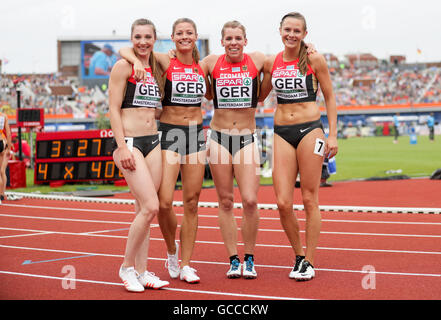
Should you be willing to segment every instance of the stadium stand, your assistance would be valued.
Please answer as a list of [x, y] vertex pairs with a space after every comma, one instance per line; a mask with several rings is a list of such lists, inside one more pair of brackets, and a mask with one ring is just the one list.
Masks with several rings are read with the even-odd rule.
[[[336, 97], [337, 106], [346, 107], [362, 107], [377, 106], [387, 108], [400, 105], [406, 105], [410, 106], [420, 104], [441, 103], [441, 66], [422, 67], [388, 64], [377, 66], [341, 67], [331, 67], [330, 71]], [[75, 118], [96, 118], [98, 114], [107, 112], [107, 87], [101, 88], [97, 86], [91, 88], [79, 85], [79, 80], [74, 77], [65, 77], [55, 74], [30, 74], [28, 75], [5, 75], [0, 81], [0, 109], [9, 114], [15, 114], [17, 96], [15, 82], [19, 81], [21, 85], [22, 107], [44, 108], [47, 115], [55, 114], [59, 115], [70, 114]], [[275, 94], [271, 93], [264, 103], [259, 103], [257, 112], [261, 114], [272, 113], [276, 104]], [[213, 111], [212, 101], [204, 101], [202, 108], [206, 116], [210, 117]], [[71, 87], [71, 94], [55, 95], [54, 87]], [[318, 104], [324, 108], [324, 98], [319, 91], [318, 98]]]

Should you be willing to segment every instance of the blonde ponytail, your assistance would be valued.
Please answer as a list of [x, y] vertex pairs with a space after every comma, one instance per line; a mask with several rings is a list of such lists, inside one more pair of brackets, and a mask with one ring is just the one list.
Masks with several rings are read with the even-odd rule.
[[192, 54], [193, 59], [196, 64], [199, 63], [200, 57], [199, 51], [196, 45], [195, 46], [193, 49]]
[[153, 52], [151, 52], [149, 59], [149, 64], [152, 70], [152, 73], [159, 88], [161, 97], [162, 99], [164, 96], [164, 88], [165, 84], [164, 82], [164, 78], [162, 75], [162, 69], [155, 56]]
[[307, 65], [310, 64], [309, 58], [308, 58], [306, 46], [303, 40], [302, 39], [301, 43], [299, 55], [299, 60], [298, 67], [300, 71], [303, 75], [306, 75], [308, 69]]

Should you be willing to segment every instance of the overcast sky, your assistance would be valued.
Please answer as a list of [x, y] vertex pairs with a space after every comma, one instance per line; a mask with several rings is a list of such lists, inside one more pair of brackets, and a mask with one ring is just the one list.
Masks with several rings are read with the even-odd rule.
[[306, 18], [309, 32], [306, 41], [312, 42], [321, 53], [333, 53], [340, 57], [348, 53], [369, 52], [381, 59], [387, 59], [390, 55], [401, 54], [407, 56], [407, 62], [441, 61], [441, 1], [427, 0], [270, 0], [187, 0], [127, 0], [123, 1], [107, 0], [1, 0], [0, 9], [0, 58], [8, 62], [3, 65], [3, 73], [55, 72], [57, 67], [57, 57], [56, 42], [59, 37], [73, 36], [86, 40], [88, 36], [99, 37], [109, 37], [115, 29], [118, 38], [129, 36], [131, 23], [136, 19], [143, 17], [148, 18], [154, 22], [160, 36], [170, 37], [172, 23], [179, 17], [189, 17], [197, 23], [199, 34], [210, 38], [210, 49], [212, 53], [222, 53], [223, 49], [220, 44], [220, 30], [225, 22], [233, 19], [238, 20], [246, 26], [248, 39], [247, 51], [260, 51], [266, 53], [277, 53], [283, 49], [278, 31], [280, 19], [285, 14], [292, 11], [301, 12]]

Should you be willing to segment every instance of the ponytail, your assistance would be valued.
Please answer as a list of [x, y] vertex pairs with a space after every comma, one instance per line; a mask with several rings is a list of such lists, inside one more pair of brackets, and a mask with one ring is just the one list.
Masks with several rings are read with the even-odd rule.
[[192, 56], [195, 63], [198, 64], [200, 59], [200, 56], [199, 51], [196, 45], [195, 45], [192, 52]]
[[310, 64], [309, 58], [308, 58], [306, 46], [303, 40], [301, 42], [299, 57], [298, 67], [300, 71], [303, 75], [306, 75], [308, 69], [307, 65]]
[[162, 69], [155, 56], [153, 52], [151, 52], [149, 59], [149, 64], [151, 68], [153, 76], [159, 88], [161, 97], [162, 99], [164, 96], [164, 88], [165, 84], [164, 83], [164, 79], [162, 75]]

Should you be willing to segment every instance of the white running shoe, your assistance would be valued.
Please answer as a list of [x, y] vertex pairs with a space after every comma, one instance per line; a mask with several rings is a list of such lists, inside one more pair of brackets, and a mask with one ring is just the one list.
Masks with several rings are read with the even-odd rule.
[[300, 266], [300, 270], [299, 271], [294, 277], [297, 281], [306, 281], [310, 280], [315, 277], [315, 273], [314, 268], [310, 263], [309, 261], [305, 260], [303, 260]]
[[243, 265], [242, 276], [246, 279], [253, 279], [257, 278], [257, 273], [254, 266], [254, 261], [251, 257], [244, 261]]
[[127, 290], [131, 292], [143, 292], [144, 288], [138, 280], [138, 274], [134, 268], [134, 267], [123, 268], [122, 265], [119, 271], [119, 276], [123, 282], [124, 285]]
[[294, 279], [296, 274], [299, 272], [300, 268], [300, 266], [305, 257], [306, 256], [301, 256], [297, 255], [296, 257], [295, 264], [292, 270], [289, 274], [289, 278]]
[[230, 267], [230, 268], [226, 274], [228, 278], [232, 279], [235, 278], [240, 278], [241, 276], [241, 264], [239, 260], [237, 259], [235, 259], [231, 262]]
[[158, 276], [157, 276], [153, 273], [146, 271], [142, 274], [138, 276], [138, 280], [145, 288], [160, 289], [169, 285], [169, 282], [160, 280]]
[[189, 266], [185, 266], [181, 269], [180, 274], [180, 279], [183, 280], [184, 280], [189, 283], [198, 283], [200, 282], [200, 278], [196, 275], [197, 270], [194, 269]]
[[165, 262], [165, 268], [167, 268], [169, 272], [170, 277], [174, 279], [178, 278], [178, 277], [180, 273], [180, 269], [178, 257], [179, 247], [179, 242], [175, 241], [176, 250], [175, 254], [170, 255], [167, 251], [167, 258]]

